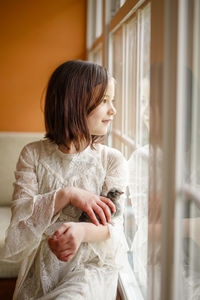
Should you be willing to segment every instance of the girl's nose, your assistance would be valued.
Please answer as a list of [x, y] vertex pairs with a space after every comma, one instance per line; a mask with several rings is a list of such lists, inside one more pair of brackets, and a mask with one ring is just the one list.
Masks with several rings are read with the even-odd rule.
[[111, 115], [115, 115], [117, 111], [116, 110], [116, 109], [112, 103], [111, 104], [109, 111], [110, 116]]

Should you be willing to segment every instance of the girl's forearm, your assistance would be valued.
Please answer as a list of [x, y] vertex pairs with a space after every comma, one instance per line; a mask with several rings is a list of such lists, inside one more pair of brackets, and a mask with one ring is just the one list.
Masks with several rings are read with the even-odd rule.
[[80, 223], [84, 230], [83, 242], [98, 242], [103, 241], [109, 238], [110, 237], [110, 233], [109, 230], [108, 225], [99, 225], [97, 226], [92, 223], [88, 223], [84, 222], [82, 223]]
[[71, 192], [71, 188], [69, 187], [67, 188], [58, 190], [56, 194], [55, 204], [54, 207], [54, 215], [55, 215], [62, 209], [67, 205], [70, 203]]
[[115, 212], [115, 207], [113, 203], [110, 199], [100, 196], [97, 195], [89, 191], [76, 187], [71, 186], [59, 190], [57, 191], [56, 196], [54, 208], [54, 215], [55, 215], [66, 206], [70, 204], [75, 207], [78, 208], [87, 213], [93, 223], [97, 225], [99, 224], [98, 220], [95, 214], [95, 213], [100, 217], [101, 221], [101, 223], [105, 225], [107, 220], [110, 221], [111, 217], [111, 210]]

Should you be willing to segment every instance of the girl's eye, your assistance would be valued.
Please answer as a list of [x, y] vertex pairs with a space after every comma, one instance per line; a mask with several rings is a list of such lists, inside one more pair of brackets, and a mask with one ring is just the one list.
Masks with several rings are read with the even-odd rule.
[[[104, 103], [108, 103], [106, 102], [110, 100], [109, 99], [105, 99], [107, 98], [103, 99], [102, 103], [103, 102]], [[113, 99], [111, 100], [112, 104], [115, 103], [115, 99]]]

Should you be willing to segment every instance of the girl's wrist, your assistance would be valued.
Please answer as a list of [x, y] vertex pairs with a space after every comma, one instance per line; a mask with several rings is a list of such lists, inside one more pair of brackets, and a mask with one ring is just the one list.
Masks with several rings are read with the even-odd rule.
[[87, 237], [88, 234], [87, 229], [87, 225], [86, 227], [84, 222], [81, 222], [77, 224], [81, 225], [80, 226], [80, 230], [82, 233], [82, 240], [83, 244], [84, 242], [88, 242]]
[[109, 230], [107, 225], [102, 225], [96, 226], [95, 224], [86, 222], [80, 222], [79, 225], [80, 223], [81, 230], [83, 230], [82, 234], [83, 234], [82, 242], [99, 242], [108, 239], [110, 236]]
[[65, 187], [67, 188], [63, 188], [62, 191], [64, 206], [65, 206], [71, 203], [71, 201], [73, 193], [73, 187]]
[[56, 195], [54, 211], [54, 216], [57, 213], [66, 206], [70, 203], [71, 199], [71, 187], [66, 187], [68, 188], [62, 188], [57, 191]]
[[81, 243], [86, 242], [87, 242], [86, 238], [87, 234], [87, 231], [85, 226], [83, 226], [83, 223], [74, 223], [78, 225], [79, 236], [80, 235], [81, 236], [80, 240], [81, 238]]

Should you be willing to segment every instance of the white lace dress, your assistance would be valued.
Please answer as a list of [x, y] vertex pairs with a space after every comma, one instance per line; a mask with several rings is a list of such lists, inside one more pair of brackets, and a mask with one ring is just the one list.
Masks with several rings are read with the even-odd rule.
[[127, 248], [123, 230], [123, 216], [116, 217], [109, 226], [110, 238], [105, 241], [96, 243], [82, 243], [78, 251], [70, 262], [60, 262], [48, 247], [47, 237], [53, 234], [58, 227], [64, 222], [72, 221], [77, 222], [82, 211], [70, 205], [66, 206], [61, 212], [54, 216], [54, 204], [56, 193], [59, 189], [68, 186], [76, 186], [100, 195], [101, 193], [106, 194], [111, 187], [118, 187], [124, 191], [126, 186], [126, 162], [121, 153], [117, 150], [100, 144], [95, 146], [96, 150], [93, 150], [89, 147], [79, 154], [63, 154], [56, 145], [46, 139], [26, 145], [20, 155], [15, 175], [16, 179], [12, 207], [12, 219], [7, 233], [6, 242], [3, 254], [4, 260], [13, 261], [22, 261], [21, 266], [13, 299], [24, 300], [38, 299], [45, 300], [58, 299], [77, 300], [81, 299], [90, 300], [110, 300], [115, 299], [117, 286], [118, 272], [123, 263], [123, 257]]

